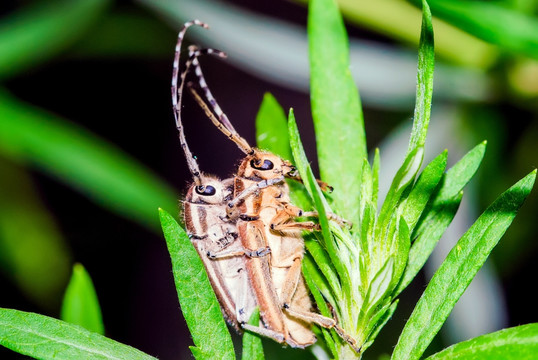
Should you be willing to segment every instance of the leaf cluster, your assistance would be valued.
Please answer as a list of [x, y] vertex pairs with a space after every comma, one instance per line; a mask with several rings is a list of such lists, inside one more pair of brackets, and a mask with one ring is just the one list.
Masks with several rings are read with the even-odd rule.
[[[332, 330], [321, 329], [323, 344], [333, 358], [360, 358], [395, 312], [399, 295], [417, 275], [455, 215], [463, 195], [463, 189], [476, 172], [484, 155], [486, 143], [480, 143], [452, 167], [447, 170], [447, 151], [443, 152], [421, 170], [430, 115], [433, 84], [433, 31], [429, 7], [425, 0], [421, 2], [423, 13], [417, 76], [417, 91], [413, 127], [406, 156], [382, 204], [378, 207], [380, 155], [376, 150], [372, 163], [368, 162], [360, 98], [349, 69], [347, 34], [334, 0], [312, 0], [309, 5], [308, 23], [312, 105], [321, 178], [335, 187], [334, 194], [324, 194], [319, 187], [304, 151], [293, 111], [287, 116], [272, 95], [266, 95], [257, 118], [258, 145], [295, 162], [305, 184], [290, 183], [294, 203], [306, 209], [316, 209], [322, 232], [305, 236], [307, 252], [303, 264], [303, 273], [320, 312], [328, 317], [335, 314], [340, 326], [357, 341], [358, 354]], [[144, 219], [152, 227], [147, 213], [155, 202], [171, 205], [171, 190], [115, 150], [94, 140], [92, 136], [39, 111], [26, 112], [15, 99], [2, 92], [0, 110], [1, 150], [23, 161], [32, 161], [46, 171], [66, 178], [111, 207], [122, 204], [119, 210], [129, 217]], [[402, 332], [391, 359], [417, 359], [422, 356], [454, 306], [513, 220], [517, 211], [532, 189], [537, 174], [533, 171], [499, 196], [464, 234], [432, 278]], [[87, 272], [77, 264], [65, 297], [61, 321], [40, 315], [0, 308], [0, 344], [20, 353], [43, 359], [155, 359], [148, 355], [103, 336], [104, 327], [95, 291]], [[230, 335], [202, 264], [186, 233], [166, 211], [160, 209], [160, 220], [170, 254], [178, 298], [195, 345], [191, 350], [196, 359], [236, 358]], [[537, 351], [538, 329], [535, 323], [481, 336], [452, 346], [430, 357], [434, 359], [499, 357], [512, 358], [531, 358]], [[256, 335], [244, 334], [242, 359], [264, 359], [261, 341]], [[432, 9], [445, 17], [466, 15], [460, 3], [431, 0]], [[95, 0], [66, 10], [97, 12], [107, 3]], [[351, 221], [353, 228], [342, 226], [329, 219], [333, 212]], [[125, 182], [106, 176], [118, 167], [129, 181]], [[530, 51], [531, 35], [527, 42], [511, 45], [516, 49]], [[473, 6], [486, 11], [489, 5], [476, 2]], [[480, 28], [475, 17], [468, 17], [475, 29]], [[102, 171], [91, 171], [94, 163], [100, 163]], [[56, 157], [67, 149], [74, 156]], [[524, 31], [528, 25], [522, 24], [511, 31]], [[107, 187], [110, 196], [104, 196], [99, 187]], [[255, 313], [250, 322], [258, 323], [259, 313]], [[133, 203], [114, 200], [132, 197]], [[101, 152], [119, 155], [101, 158]], [[43, 133], [57, 141], [44, 141]], [[59, 15], [58, 21], [64, 23], [69, 20]], [[139, 195], [152, 188], [151, 195]], [[492, 35], [483, 30], [484, 39]], [[23, 54], [26, 42], [20, 42]], [[52, 32], [56, 27], [44, 26]], [[498, 43], [507, 44], [501, 37]]]

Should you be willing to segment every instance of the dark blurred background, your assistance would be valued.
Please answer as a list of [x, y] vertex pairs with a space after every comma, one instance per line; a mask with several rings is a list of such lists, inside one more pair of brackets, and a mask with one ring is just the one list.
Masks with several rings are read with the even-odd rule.
[[[211, 24], [211, 30], [192, 29], [185, 42], [220, 48], [230, 55], [227, 61], [206, 57], [201, 60], [210, 88], [240, 134], [254, 145], [256, 113], [265, 91], [273, 93], [285, 109], [294, 108], [308, 156], [315, 166], [315, 140], [310, 114], [306, 30], [307, 8], [303, 0], [289, 1], [146, 0], [132, 1], [90, 0], [54, 1], [5, 1], [0, 4], [0, 227], [0, 306], [58, 317], [62, 296], [75, 261], [83, 264], [92, 277], [102, 308], [107, 336], [163, 359], [189, 358], [190, 337], [177, 302], [167, 250], [158, 226], [157, 207], [177, 215], [178, 202], [190, 179], [173, 122], [170, 95], [171, 66], [177, 33], [184, 21], [197, 18]], [[488, 150], [479, 174], [469, 187], [461, 212], [424, 272], [403, 295], [397, 313], [365, 356], [369, 359], [390, 351], [426, 282], [454, 242], [502, 191], [538, 165], [538, 1], [530, 0], [460, 3], [460, 8], [442, 7], [447, 1], [432, 1], [437, 57], [433, 111], [427, 150], [430, 159], [447, 147], [452, 164], [481, 140], [488, 139]], [[410, 2], [396, 0], [362, 1], [340, 0], [350, 38], [352, 67], [363, 102], [369, 149], [381, 148], [382, 177], [387, 184], [401, 162], [408, 138], [414, 103], [417, 46], [420, 28], [420, 10]], [[537, 277], [538, 242], [535, 238], [538, 197], [535, 190], [465, 297], [433, 346], [443, 346], [500, 328], [538, 321], [538, 313], [531, 292]], [[187, 139], [203, 170], [223, 177], [230, 176], [242, 153], [205, 119], [197, 105], [186, 95], [183, 112]], [[309, 357], [268, 343], [269, 351], [281, 357]], [[1, 359], [25, 358], [0, 347]]]

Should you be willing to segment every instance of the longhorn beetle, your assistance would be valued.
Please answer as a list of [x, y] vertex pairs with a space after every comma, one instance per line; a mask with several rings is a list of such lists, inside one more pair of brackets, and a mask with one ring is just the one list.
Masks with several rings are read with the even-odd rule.
[[[195, 20], [186, 23], [179, 33], [174, 59], [172, 82], [172, 96], [173, 110], [180, 141], [193, 179], [193, 184], [189, 187], [183, 206], [185, 225], [189, 236], [202, 261], [227, 321], [237, 330], [244, 328], [262, 335], [280, 340], [280, 335], [262, 327], [253, 326], [246, 323], [257, 305], [256, 298], [248, 277], [245, 264], [245, 257], [265, 256], [268, 252], [268, 247], [262, 247], [254, 251], [245, 250], [239, 240], [235, 221], [227, 217], [226, 210], [226, 203], [232, 199], [233, 191], [233, 179], [220, 180], [213, 176], [202, 173], [186, 142], [181, 119], [181, 98], [184, 80], [191, 64], [193, 59], [188, 60], [180, 77], [181, 82], [178, 90], [179, 61], [182, 39], [187, 29], [193, 25], [208, 27], [203, 23]], [[202, 51], [193, 50], [193, 57], [206, 53], [222, 56], [220, 51], [212, 49], [206, 49]], [[271, 185], [272, 181], [262, 182], [245, 191], [245, 196], [261, 187]]]
[[[245, 249], [258, 249], [268, 245], [272, 253], [268, 256], [246, 258], [245, 262], [265, 326], [269, 329], [281, 335], [286, 343], [294, 347], [303, 347], [313, 344], [316, 339], [309, 327], [310, 322], [326, 328], [334, 328], [338, 334], [357, 351], [356, 342], [337, 325], [335, 320], [311, 311], [312, 305], [301, 272], [301, 263], [304, 253], [304, 242], [300, 235], [300, 230], [319, 230], [319, 226], [312, 222], [294, 222], [297, 217], [317, 217], [317, 211], [306, 212], [290, 203], [288, 186], [285, 182], [286, 177], [300, 180], [295, 169], [291, 163], [271, 153], [252, 148], [245, 139], [239, 136], [212, 95], [203, 76], [198, 60], [194, 57], [192, 63], [195, 67], [199, 85], [211, 107], [203, 100], [192, 83], [187, 84], [191, 93], [213, 123], [246, 154], [240, 165], [234, 181], [234, 199], [227, 204], [227, 213], [230, 218], [238, 218], [237, 225], [239, 236]], [[265, 181], [273, 183], [246, 195], [244, 192]], [[342, 225], [346, 222], [333, 214], [328, 214], [330, 219], [338, 222]]]

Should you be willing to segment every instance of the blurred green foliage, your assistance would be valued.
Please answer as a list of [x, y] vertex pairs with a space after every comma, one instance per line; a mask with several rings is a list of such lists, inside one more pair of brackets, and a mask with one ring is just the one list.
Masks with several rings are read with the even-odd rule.
[[[30, 172], [37, 170], [78, 191], [110, 213], [116, 214], [154, 231], [159, 229], [155, 210], [159, 206], [173, 213], [176, 208], [176, 192], [139, 161], [105, 140], [70, 121], [52, 114], [46, 106], [39, 107], [19, 99], [3, 88], [0, 92], [0, 255], [0, 271], [33, 301], [50, 310], [58, 307], [61, 293], [69, 277], [72, 255], [55, 218], [44, 205]], [[489, 202], [518, 175], [538, 164], [538, 26], [536, 0], [476, 1], [430, 0], [436, 31], [436, 51], [441, 62], [463, 68], [476, 68], [492, 80], [494, 99], [489, 102], [450, 103], [460, 110], [460, 136], [472, 144], [489, 138], [489, 154], [479, 183], [480, 207]], [[86, 60], [91, 59], [151, 57], [168, 61], [170, 48], [152, 39], [166, 36], [168, 29], [146, 7], [120, 4], [105, 0], [63, 0], [54, 2], [32, 1], [17, 3], [18, 7], [0, 19], [0, 78], [9, 89], [9, 82], [33, 74], [64, 57]], [[418, 44], [419, 9], [413, 6], [417, 1], [381, 0], [375, 2], [342, 0], [339, 4], [346, 20], [358, 27], [369, 31], [395, 47]], [[512, 259], [530, 256], [537, 247], [532, 235], [538, 203], [538, 196], [533, 194], [516, 224], [508, 233], [510, 241], [501, 242], [499, 251], [493, 253], [501, 272], [516, 271], [519, 263]], [[151, 3], [153, 11], [165, 14], [174, 31], [188, 18], [205, 18], [203, 13], [188, 11], [195, 0], [183, 0], [181, 12], [176, 0], [158, 0]], [[213, 2], [207, 1], [204, 12], [211, 15]], [[384, 115], [393, 116], [392, 109], [376, 109]], [[515, 122], [518, 126], [508, 135], [504, 131]], [[97, 93], [92, 106], [100, 106]], [[271, 49], [277, 55], [280, 49]], [[402, 119], [408, 115], [399, 113]]]

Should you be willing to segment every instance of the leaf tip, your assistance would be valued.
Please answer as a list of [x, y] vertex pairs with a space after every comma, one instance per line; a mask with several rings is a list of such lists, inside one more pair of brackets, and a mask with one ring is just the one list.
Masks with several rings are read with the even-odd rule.
[[487, 140], [485, 140], [476, 146], [476, 150], [480, 153], [482, 157], [484, 156], [487, 146]]
[[78, 262], [73, 265], [73, 273], [79, 275], [85, 272], [85, 270], [84, 266], [80, 263], [79, 264]]
[[264, 93], [263, 97], [263, 101], [276, 101], [276, 99], [272, 93], [267, 91], [267, 92]]
[[530, 189], [532, 189], [533, 188], [537, 173], [537, 169], [535, 168], [534, 170], [529, 173], [526, 177], [527, 178], [528, 178], [530, 185]]
[[288, 130], [290, 134], [290, 135], [295, 132], [295, 130], [297, 127], [295, 118], [293, 110], [293, 108], [291, 108], [289, 109], [288, 118]]

